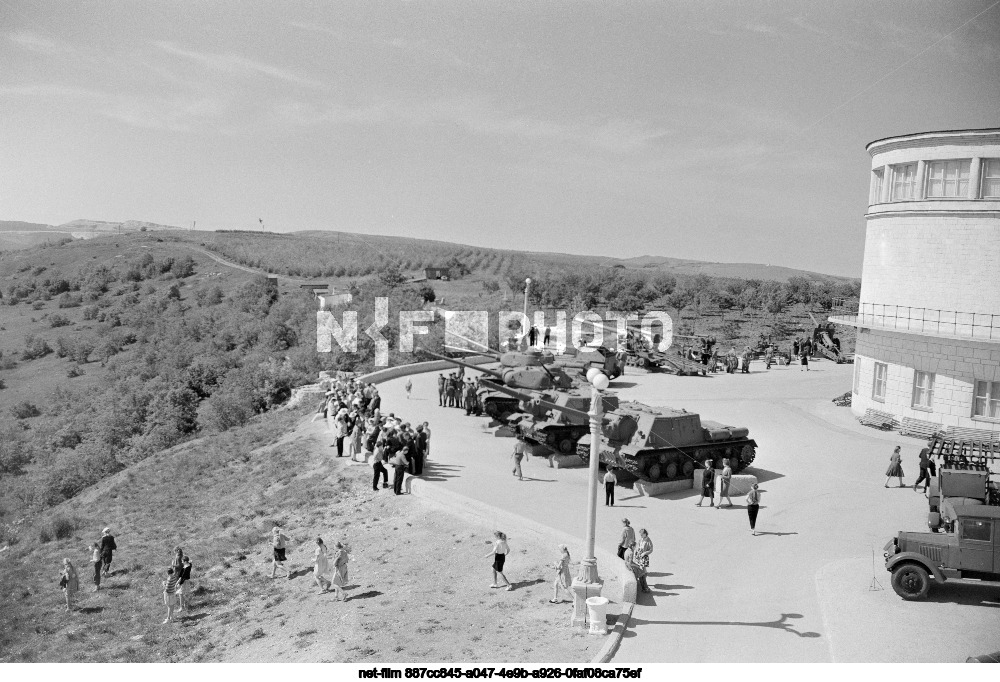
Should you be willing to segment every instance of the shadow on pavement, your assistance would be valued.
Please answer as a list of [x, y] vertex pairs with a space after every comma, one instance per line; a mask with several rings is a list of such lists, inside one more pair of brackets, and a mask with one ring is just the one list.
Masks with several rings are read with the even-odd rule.
[[538, 584], [547, 583], [548, 581], [544, 579], [536, 579], [532, 580], [526, 581], [511, 582], [515, 590], [530, 587]]
[[934, 585], [927, 596], [926, 601], [937, 603], [951, 603], [965, 605], [980, 606], [996, 608], [1000, 607], [1000, 590], [991, 586], [946, 584], [940, 585]]
[[722, 626], [763, 627], [787, 631], [802, 638], [820, 638], [822, 634], [815, 632], [800, 632], [787, 622], [790, 619], [802, 618], [802, 614], [790, 613], [783, 613], [777, 620], [756, 622], [730, 621], [654, 621], [635, 618], [631, 618], [629, 623], [630, 627], [625, 633], [623, 637], [632, 637], [637, 636], [632, 626], [653, 625], [672, 625], [695, 626], [699, 625]]
[[524, 476], [521, 480], [523, 481], [542, 482], [556, 482], [556, 479], [545, 479], [533, 478], [528, 476]]
[[742, 473], [756, 476], [758, 483], [763, 483], [772, 480], [783, 478], [784, 474], [779, 473], [751, 466], [742, 471]]
[[291, 571], [287, 579], [291, 580], [308, 575], [310, 575], [314, 572], [312, 568], [306, 568], [293, 571]]
[[345, 595], [345, 601], [350, 600], [354, 600], [371, 598], [383, 595], [383, 593], [374, 589], [354, 595], [348, 596]]
[[179, 620], [181, 623], [196, 622], [208, 617], [210, 615], [207, 613], [200, 613], [193, 615], [185, 615], [180, 617]]
[[781, 536], [798, 535], [798, 532], [790, 532], [768, 531], [757, 531], [757, 536], [770, 535], [777, 536]]
[[633, 388], [638, 385], [636, 382], [626, 381], [619, 381], [615, 380], [610, 383], [610, 388], [615, 389], [620, 389]]
[[420, 478], [424, 480], [433, 481], [442, 481], [451, 478], [455, 478], [464, 467], [455, 465], [447, 465], [429, 462], [425, 462]]

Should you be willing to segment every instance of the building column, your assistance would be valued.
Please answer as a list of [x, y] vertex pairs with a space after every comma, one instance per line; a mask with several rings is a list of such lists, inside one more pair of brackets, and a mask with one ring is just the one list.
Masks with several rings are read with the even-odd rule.
[[976, 199], [980, 198], [980, 183], [982, 160], [980, 157], [972, 157], [970, 165], [968, 197], [970, 199]]
[[891, 195], [892, 177], [891, 167], [888, 164], [883, 167], [883, 182], [881, 195], [879, 203], [889, 203]]
[[914, 200], [921, 201], [925, 199], [926, 175], [926, 162], [920, 159], [917, 163], [915, 183], [915, 189]]

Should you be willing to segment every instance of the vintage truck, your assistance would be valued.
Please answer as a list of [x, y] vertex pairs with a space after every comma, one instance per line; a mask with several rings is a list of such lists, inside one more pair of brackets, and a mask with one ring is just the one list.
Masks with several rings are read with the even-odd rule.
[[895, 592], [905, 600], [925, 599], [932, 584], [955, 583], [1000, 586], [1000, 494], [995, 469], [1000, 451], [1000, 443], [950, 440], [937, 436], [929, 444], [930, 455], [942, 464], [930, 485], [928, 524], [930, 532], [901, 532], [884, 546], [885, 567], [892, 575], [892, 585]]
[[955, 506], [954, 533], [901, 532], [884, 546], [885, 567], [891, 574], [892, 587], [899, 596], [907, 600], [918, 600], [926, 597], [933, 584], [956, 583], [994, 586], [1000, 590], [1000, 507], [979, 504]]

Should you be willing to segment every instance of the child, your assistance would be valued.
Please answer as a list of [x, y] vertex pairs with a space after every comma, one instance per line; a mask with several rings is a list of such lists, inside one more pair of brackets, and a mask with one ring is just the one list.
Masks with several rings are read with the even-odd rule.
[[65, 558], [63, 562], [64, 566], [59, 585], [65, 591], [66, 611], [69, 612], [73, 611], [75, 597], [79, 587], [79, 582], [78, 575], [75, 568], [69, 558]]
[[405, 387], [406, 395], [407, 399], [410, 399], [411, 395], [412, 387], [412, 381], [408, 378], [407, 383], [406, 381]]
[[93, 543], [89, 546], [92, 556], [92, 563], [94, 572], [93, 576], [94, 588], [95, 593], [100, 589], [102, 568], [103, 561], [100, 548], [97, 543]]
[[177, 584], [181, 576], [171, 567], [167, 569], [167, 579], [162, 581], [164, 602], [167, 610], [166, 617], [162, 624], [166, 624], [171, 622], [174, 608], [177, 603]]

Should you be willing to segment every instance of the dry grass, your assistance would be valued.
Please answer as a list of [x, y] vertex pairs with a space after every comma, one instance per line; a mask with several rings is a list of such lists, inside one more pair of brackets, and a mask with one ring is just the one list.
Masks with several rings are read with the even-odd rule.
[[[418, 498], [370, 491], [370, 468], [330, 460], [328, 442], [317, 442], [309, 428], [292, 431], [304, 414], [288, 411], [269, 414], [245, 428], [182, 445], [143, 461], [35, 520], [25, 538], [63, 518], [73, 522], [69, 537], [41, 544], [25, 540], [11, 548], [0, 576], [0, 593], [19, 607], [0, 609], [0, 661], [148, 662], [153, 661], [432, 661], [436, 660], [587, 661], [603, 641], [569, 629], [569, 605], [549, 606], [552, 549], [513, 536], [509, 575], [518, 588], [511, 592], [488, 589], [491, 578], [484, 541], [488, 531], [424, 506]], [[319, 595], [309, 572], [316, 535], [329, 543], [345, 537], [353, 546], [347, 602], [334, 602], [331, 594]], [[180, 544], [195, 563], [189, 609], [174, 624], [162, 625], [161, 583], [174, 546]], [[119, 546], [112, 573], [98, 593], [90, 592], [89, 555], [83, 550], [105, 524], [113, 526]], [[269, 529], [275, 521], [288, 529], [291, 580], [270, 579]], [[81, 575], [80, 611], [66, 615], [56, 581], [63, 556], [73, 558]]]

